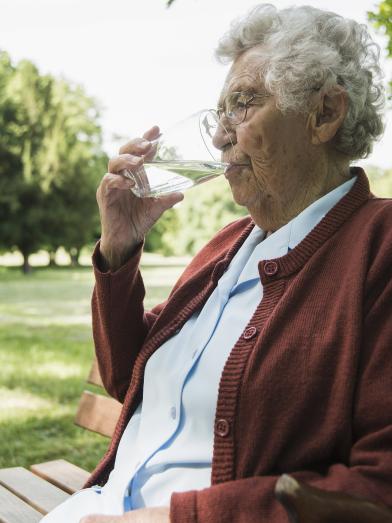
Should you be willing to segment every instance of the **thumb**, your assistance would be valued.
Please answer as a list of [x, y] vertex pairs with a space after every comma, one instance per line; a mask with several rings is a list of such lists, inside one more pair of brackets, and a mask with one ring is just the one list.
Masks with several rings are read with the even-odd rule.
[[147, 140], [153, 140], [157, 138], [159, 136], [160, 132], [160, 128], [156, 125], [155, 125], [149, 129], [143, 134], [143, 138]]
[[167, 210], [173, 207], [177, 203], [183, 200], [184, 196], [181, 192], [175, 192], [177, 193], [172, 193], [154, 198], [151, 206], [150, 215], [154, 222], [159, 219], [162, 214]]
[[164, 210], [168, 209], [172, 207], [184, 199], [184, 197], [183, 193], [179, 192], [174, 192], [176, 193], [172, 193], [165, 195], [163, 195], [159, 197], [159, 201], [160, 201]]

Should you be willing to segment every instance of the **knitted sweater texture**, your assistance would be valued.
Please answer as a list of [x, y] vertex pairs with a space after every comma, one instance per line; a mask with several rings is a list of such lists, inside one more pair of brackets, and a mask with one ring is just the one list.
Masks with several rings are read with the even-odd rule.
[[[215, 421], [211, 488], [172, 494], [170, 516], [172, 523], [250, 522], [287, 523], [287, 517], [272, 493], [278, 476], [285, 472], [322, 489], [344, 491], [392, 506], [392, 201], [372, 196], [365, 173], [354, 167], [357, 180], [352, 189], [292, 251], [274, 260], [260, 260], [258, 265], [264, 296], [232, 350], [221, 375]], [[114, 465], [116, 450], [125, 427], [142, 398], [144, 369], [149, 357], [197, 311], [202, 308], [225, 270], [254, 225], [249, 216], [231, 224], [218, 233], [187, 267], [166, 301], [150, 311], [143, 311], [145, 289], [138, 269], [142, 248], [114, 274], [99, 271], [99, 248], [94, 253], [96, 284], [93, 296], [93, 331], [101, 376], [108, 392], [123, 403], [123, 409], [108, 451], [88, 481], [87, 486], [105, 483]]]

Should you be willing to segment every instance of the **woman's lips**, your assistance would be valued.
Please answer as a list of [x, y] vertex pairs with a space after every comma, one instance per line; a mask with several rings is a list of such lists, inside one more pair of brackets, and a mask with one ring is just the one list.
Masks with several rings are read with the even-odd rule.
[[245, 167], [249, 167], [249, 164], [245, 163], [230, 163], [226, 169], [224, 174], [227, 179], [233, 175], [237, 174]]

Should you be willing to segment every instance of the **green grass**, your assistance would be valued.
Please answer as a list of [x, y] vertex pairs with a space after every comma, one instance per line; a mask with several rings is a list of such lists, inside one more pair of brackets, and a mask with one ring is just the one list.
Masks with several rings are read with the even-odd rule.
[[[29, 467], [33, 463], [54, 459], [63, 458], [89, 470], [93, 468], [106, 450], [109, 440], [75, 426], [73, 422], [80, 396], [84, 389], [94, 390], [93, 386], [87, 386], [85, 382], [91, 363], [94, 350], [91, 331], [90, 299], [93, 285], [93, 276], [90, 268], [44, 268], [36, 269], [30, 276], [24, 276], [15, 268], [0, 267], [0, 467], [19, 466]], [[171, 264], [166, 261], [161, 265], [149, 264], [142, 269], [147, 289], [146, 307], [150, 307], [166, 297], [174, 281], [182, 270], [182, 265]]]

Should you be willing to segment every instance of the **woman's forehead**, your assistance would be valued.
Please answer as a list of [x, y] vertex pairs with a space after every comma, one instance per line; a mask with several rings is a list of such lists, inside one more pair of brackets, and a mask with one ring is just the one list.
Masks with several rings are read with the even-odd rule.
[[238, 57], [233, 63], [226, 78], [221, 94], [220, 99], [224, 98], [229, 93], [235, 91], [255, 90], [259, 91], [264, 87], [261, 74], [261, 69], [263, 62], [263, 56], [260, 48], [253, 48], [248, 50]]

